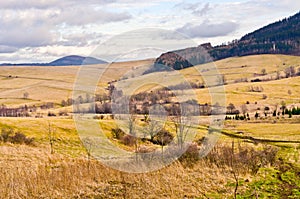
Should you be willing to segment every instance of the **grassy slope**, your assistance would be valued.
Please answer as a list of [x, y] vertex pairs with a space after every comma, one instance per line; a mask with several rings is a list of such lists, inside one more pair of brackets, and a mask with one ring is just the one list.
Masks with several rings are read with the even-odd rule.
[[[40, 67], [32, 66], [28, 67], [18, 66], [16, 67], [1, 67], [0, 74], [0, 104], [12, 105], [31, 104], [37, 104], [45, 102], [53, 102], [60, 103], [63, 99], [65, 100], [72, 95], [72, 91], [76, 77], [80, 67], [76, 66], [58, 67]], [[90, 66], [82, 66], [85, 67], [89, 67], [93, 70], [106, 69], [100, 80], [99, 85], [102, 87], [106, 87], [108, 82], [119, 78], [130, 69], [133, 67], [137, 67], [151, 64], [154, 60], [146, 60], [142, 61], [136, 61], [120, 63], [115, 63], [108, 66], [104, 65]], [[25, 92], [29, 93], [28, 99], [22, 99]], [[11, 76], [11, 78], [7, 77]]]
[[[216, 62], [208, 65], [218, 68], [220, 73], [225, 75], [226, 79], [230, 84], [225, 86], [227, 97], [227, 103], [233, 103], [239, 105], [245, 102], [240, 99], [246, 99], [251, 102], [261, 101], [262, 95], [266, 94], [269, 98], [262, 103], [280, 102], [285, 99], [289, 103], [295, 103], [300, 100], [299, 78], [287, 79], [276, 81], [257, 83], [245, 83], [231, 84], [233, 80], [245, 77], [249, 79], [253, 78], [253, 73], [260, 73], [264, 67], [269, 75], [278, 71], [282, 71], [289, 66], [298, 66], [300, 62], [300, 57], [277, 55], [260, 55], [258, 56], [252, 56], [236, 58], [230, 58]], [[0, 102], [8, 105], [31, 104], [53, 101], [58, 103], [71, 96], [73, 87], [77, 72], [80, 67], [1, 67], [0, 76]], [[175, 85], [181, 83], [183, 80], [195, 82], [203, 82], [202, 77], [210, 72], [200, 73], [201, 69], [205, 68], [205, 65], [196, 66], [195, 68], [188, 68], [180, 71], [156, 73], [140, 76], [128, 75], [131, 69], [141, 66], [150, 65], [153, 60], [147, 60], [145, 61], [140, 61], [119, 63], [115, 63], [106, 70], [99, 84], [100, 91], [106, 86], [108, 81], [119, 79], [124, 76], [129, 76], [129, 79], [122, 81], [119, 85], [127, 90], [130, 86], [128, 85], [135, 85], [134, 89], [139, 89], [139, 91], [147, 91], [154, 88], [159, 84], [164, 85]], [[202, 89], [196, 91], [198, 98], [201, 103], [210, 102], [209, 90]], [[262, 86], [265, 92], [259, 93], [247, 92], [248, 86]], [[24, 91], [29, 93], [29, 99], [22, 99]], [[96, 69], [104, 68], [104, 65], [98, 65]], [[292, 92], [291, 96], [287, 95], [288, 89]], [[6, 78], [10, 75], [13, 77], [18, 76], [18, 78]], [[156, 85], [150, 82], [158, 83]]]
[[[219, 61], [214, 64], [201, 65], [193, 68], [189, 68], [179, 71], [155, 73], [129, 79], [120, 82], [119, 86], [124, 89], [128, 93], [132, 93], [135, 89], [139, 89], [141, 91], [149, 91], [151, 88], [154, 89], [164, 85], [167, 86], [179, 84], [183, 81], [199, 82], [203, 82], [202, 77], [211, 73], [217, 73], [212, 71], [201, 73], [202, 68], [212, 67], [216, 67], [219, 69], [219, 73], [224, 75], [229, 84], [225, 86], [227, 104], [232, 103], [239, 106], [248, 101], [252, 103], [256, 102], [267, 105], [274, 105], [282, 101], [286, 101], [288, 104], [300, 102], [300, 77], [255, 83], [248, 82], [240, 83], [234, 83], [233, 81], [237, 79], [246, 77], [249, 81], [254, 78], [252, 74], [256, 73], [260, 74], [262, 69], [265, 68], [268, 74], [265, 78], [268, 78], [271, 73], [274, 77], [277, 70], [282, 73], [286, 67], [293, 66], [298, 67], [300, 62], [300, 57], [280, 55], [262, 55], [258, 56], [252, 56], [236, 58], [231, 58]], [[209, 89], [197, 89], [192, 91], [185, 90], [184, 94], [189, 95], [193, 95], [195, 91], [201, 104], [202, 103], [211, 102], [211, 95]], [[251, 86], [255, 87], [259, 86], [263, 87], [264, 91], [259, 93], [255, 92], [249, 92], [248, 89]], [[262, 99], [263, 95], [267, 95], [267, 100]], [[287, 94], [289, 89], [291, 91], [291, 95]], [[134, 89], [132, 89], [131, 85], [135, 85]], [[157, 84], [153, 84], [154, 81]], [[178, 95], [183, 95], [179, 93]]]

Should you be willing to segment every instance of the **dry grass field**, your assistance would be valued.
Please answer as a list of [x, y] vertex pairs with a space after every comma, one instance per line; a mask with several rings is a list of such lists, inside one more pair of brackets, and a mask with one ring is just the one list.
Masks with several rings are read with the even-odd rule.
[[[300, 198], [300, 178], [300, 119], [297, 115], [289, 119], [288, 115], [275, 117], [271, 113], [266, 117], [262, 116], [266, 105], [272, 110], [284, 101], [288, 107], [300, 105], [300, 77], [284, 78], [277, 80], [258, 82], [250, 82], [264, 68], [267, 74], [259, 77], [267, 78], [275, 77], [277, 71], [283, 74], [286, 67], [293, 66], [299, 69], [300, 57], [277, 55], [261, 55], [226, 59], [213, 63], [225, 77], [227, 83], [224, 87], [227, 106], [231, 102], [238, 108], [248, 102], [246, 106], [250, 114], [251, 120], [238, 121], [234, 120], [225, 121], [223, 131], [231, 135], [221, 135], [215, 147], [207, 157], [198, 160], [192, 148], [181, 158], [160, 170], [141, 174], [134, 174], [121, 172], [105, 166], [90, 156], [88, 149], [84, 148], [77, 131], [71, 107], [61, 107], [61, 101], [71, 97], [74, 83], [79, 70], [78, 66], [58, 67], [0, 67], [0, 103], [10, 107], [17, 107], [21, 105], [40, 105], [47, 102], [55, 102], [54, 109], [40, 111], [44, 113], [42, 118], [27, 117], [17, 118], [0, 117], [0, 131], [11, 129], [35, 140], [29, 145], [3, 141], [4, 134], [0, 136], [0, 198], [289, 198]], [[198, 72], [207, 66], [203, 65], [178, 71], [156, 73], [140, 76], [144, 68], [153, 64], [152, 60], [114, 63], [106, 70], [98, 83], [99, 92], [103, 92], [109, 82], [122, 79], [118, 84], [119, 88], [135, 93], [153, 90], [161, 85], [170, 86], [178, 84], [184, 79], [190, 82], [204, 82]], [[91, 119], [95, 115], [81, 115], [98, 124], [112, 143], [125, 150], [134, 151], [134, 146], [128, 145], [112, 136], [112, 130], [117, 127], [114, 121], [107, 114], [101, 119]], [[218, 93], [209, 93], [209, 89], [188, 89], [184, 91], [176, 91], [176, 95], [186, 99], [195, 94], [200, 103], [211, 103], [211, 95]], [[209, 116], [201, 116], [195, 139], [199, 148], [208, 131]], [[57, 112], [61, 111], [68, 112], [67, 116], [47, 117], [47, 111]], [[85, 66], [89, 71], [104, 70], [105, 65]], [[260, 139], [287, 141], [285, 143], [252, 141], [249, 137]], [[139, 140], [138, 144], [147, 147], [161, 147], [148, 141]], [[175, 136], [174, 126], [170, 120], [164, 127]], [[249, 86], [263, 88], [261, 92], [249, 91]], [[249, 82], [234, 82], [242, 78], [247, 78]], [[262, 117], [254, 119], [255, 112], [259, 112]], [[145, 125], [140, 115], [139, 124]], [[23, 97], [27, 91], [28, 98]]]
[[[0, 104], [15, 106], [27, 104], [40, 104], [46, 102], [51, 102], [60, 103], [61, 101], [71, 97], [74, 84], [80, 67], [78, 66], [71, 66], [47, 67], [17, 66], [15, 67], [1, 67], [0, 74]], [[83, 66], [84, 67], [89, 67], [93, 70], [102, 70], [106, 69], [98, 84], [101, 87], [107, 87], [107, 82], [119, 79], [121, 77], [132, 68], [153, 64], [153, 60], [146, 60], [144, 61], [136, 61], [120, 63], [114, 63], [109, 65]], [[24, 99], [23, 95], [26, 91], [29, 94], [28, 99]]]

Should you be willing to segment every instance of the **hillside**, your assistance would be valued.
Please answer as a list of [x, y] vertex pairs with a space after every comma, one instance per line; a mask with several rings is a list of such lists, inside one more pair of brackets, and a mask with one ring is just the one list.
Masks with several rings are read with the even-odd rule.
[[[276, 55], [254, 55], [250, 56], [238, 57], [224, 59], [214, 62], [214, 64], [220, 74], [224, 75], [225, 83], [226, 100], [227, 104], [233, 103], [239, 107], [247, 101], [252, 103], [257, 102], [259, 107], [268, 105], [272, 106], [284, 100], [289, 104], [294, 104], [298, 102], [299, 91], [299, 77], [285, 78], [285, 71], [290, 65], [295, 66], [297, 71], [298, 71], [300, 60], [300, 56]], [[203, 64], [177, 71], [172, 71], [156, 72], [123, 80], [118, 82], [118, 86], [126, 93], [130, 89], [130, 85], [142, 85], [148, 82], [156, 82], [158, 85], [148, 85], [139, 88], [141, 92], [146, 92], [152, 89], [156, 89], [163, 85], [174, 89], [181, 84], [183, 78], [188, 81], [193, 89], [187, 89], [184, 93], [187, 97], [194, 93], [198, 96], [199, 103], [207, 103], [211, 101], [211, 94], [208, 88], [200, 88], [200, 85], [205, 85], [204, 77], [208, 77], [211, 71], [203, 71], [208, 65]], [[249, 91], [250, 86], [255, 87], [262, 87], [265, 91], [259, 92]], [[261, 79], [261, 82], [251, 82], [256, 79]], [[265, 69], [265, 75], [261, 74], [262, 69]], [[263, 95], [267, 95], [267, 99], [263, 99]], [[288, 95], [288, 90], [290, 90], [292, 94]], [[277, 74], [279, 74], [280, 78], [276, 78]]]
[[[62, 66], [58, 67], [54, 66], [50, 66], [46, 67], [42, 66], [2, 66], [0, 73], [0, 82], [1, 86], [0, 91], [0, 104], [5, 104], [9, 106], [18, 106], [24, 104], [40, 104], [51, 101], [51, 102], [60, 103], [64, 99], [71, 97], [74, 81], [76, 80], [76, 76], [80, 68], [79, 66]], [[154, 60], [145, 60], [141, 61], [119, 62], [111, 64], [108, 69], [106, 69], [104, 74], [99, 83], [106, 86], [108, 82], [118, 79], [132, 67], [139, 67], [152, 64]], [[105, 69], [107, 65], [101, 64], [95, 64], [97, 65], [85, 66], [85, 68], [89, 67], [93, 70]], [[28, 99], [24, 99], [22, 95], [26, 92], [29, 94]]]
[[176, 70], [189, 67], [191, 66], [218, 60], [230, 57], [264, 54], [275, 54], [296, 55], [300, 55], [300, 12], [295, 15], [271, 24], [246, 35], [239, 40], [236, 40], [226, 45], [212, 47], [210, 43], [200, 45], [197, 47], [189, 48], [165, 53], [156, 59], [156, 67], [158, 68], [162, 65], [168, 66]]

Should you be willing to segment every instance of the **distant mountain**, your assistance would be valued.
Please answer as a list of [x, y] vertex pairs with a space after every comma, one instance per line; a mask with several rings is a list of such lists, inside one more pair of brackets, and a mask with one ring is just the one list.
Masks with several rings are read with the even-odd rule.
[[16, 64], [8, 63], [0, 64], [2, 66], [65, 66], [80, 65], [84, 65], [103, 64], [108, 62], [91, 57], [86, 57], [74, 55], [69, 55], [71, 56], [66, 56], [53, 61], [49, 63], [26, 63]]
[[73, 55], [69, 56], [67, 56], [56, 60], [49, 63], [48, 65], [51, 66], [61, 66], [78, 65], [88, 65], [99, 64], [103, 64], [107, 62], [91, 57], [85, 57]]
[[300, 12], [295, 15], [284, 19], [266, 26], [244, 36], [239, 40], [235, 40], [227, 45], [222, 45], [213, 47], [209, 43], [203, 44], [199, 46], [165, 53], [156, 59], [154, 67], [155, 65], [158, 69], [160, 65], [165, 65], [176, 70], [212, 61], [214, 61], [230, 57], [251, 55], [264, 54], [275, 54], [296, 55], [300, 55]]

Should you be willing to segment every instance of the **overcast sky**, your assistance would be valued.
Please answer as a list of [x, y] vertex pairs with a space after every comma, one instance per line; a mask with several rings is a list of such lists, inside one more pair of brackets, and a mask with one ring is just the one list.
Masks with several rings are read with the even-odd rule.
[[26, 0], [22, 1], [16, 0], [0, 0], [0, 62], [47, 62], [63, 56], [73, 54], [87, 56], [100, 44], [110, 38], [128, 31], [144, 28], [159, 28], [168, 30], [177, 31], [189, 37], [197, 44], [208, 42], [216, 45], [237, 39], [246, 34], [270, 23], [295, 14], [300, 10], [300, 1], [290, 0], [216, 0], [212, 1], [200, 0], [154, 0], [148, 1], [126, 0], [63, 0]]

